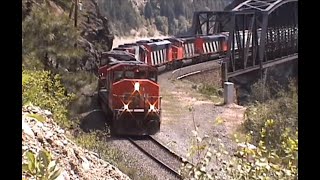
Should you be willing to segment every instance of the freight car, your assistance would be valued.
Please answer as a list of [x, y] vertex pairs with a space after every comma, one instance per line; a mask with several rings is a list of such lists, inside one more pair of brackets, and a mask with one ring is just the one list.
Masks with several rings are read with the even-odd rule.
[[121, 45], [111, 51], [102, 54], [99, 70], [98, 93], [100, 103], [103, 110], [111, 120], [111, 132], [114, 134], [129, 135], [148, 135], [155, 134], [160, 131], [161, 117], [161, 99], [157, 79], [158, 73], [188, 65], [216, 59], [220, 58], [226, 54], [227, 48], [228, 34], [218, 34], [216, 35], [206, 35], [191, 37], [175, 37], [164, 39], [155, 39], [138, 41]]

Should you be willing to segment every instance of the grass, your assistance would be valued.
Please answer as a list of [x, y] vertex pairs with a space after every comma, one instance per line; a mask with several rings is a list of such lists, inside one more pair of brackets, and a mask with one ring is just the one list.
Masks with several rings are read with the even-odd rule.
[[202, 94], [207, 98], [211, 100], [215, 103], [218, 103], [223, 101], [222, 92], [221, 94], [221, 89], [216, 87], [216, 86], [208, 84], [203, 84], [202, 86], [201, 84], [199, 88], [196, 87], [197, 91]]
[[100, 156], [100, 158], [110, 163], [120, 169], [123, 173], [127, 175], [132, 179], [151, 180], [155, 179], [155, 177], [153, 177], [145, 173], [144, 171], [142, 174], [140, 170], [133, 167], [130, 167], [126, 164], [131, 161], [134, 162], [133, 160], [126, 158], [124, 154], [119, 150], [115, 148], [110, 146], [107, 142], [106, 139], [108, 135], [104, 132], [100, 131], [95, 131], [97, 132], [85, 133], [81, 132], [78, 136], [74, 136], [70, 137], [72, 139], [79, 145], [84, 148], [95, 152]]

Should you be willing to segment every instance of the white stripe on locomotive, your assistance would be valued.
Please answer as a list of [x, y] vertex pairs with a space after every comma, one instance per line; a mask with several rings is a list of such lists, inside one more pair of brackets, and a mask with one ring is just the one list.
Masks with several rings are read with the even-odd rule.
[[205, 44], [207, 43], [203, 43], [202, 47], [203, 45], [203, 52], [206, 53], [207, 53]]
[[221, 50], [220, 47], [219, 41], [215, 41], [214, 43], [216, 46], [215, 52], [219, 52]]
[[155, 65], [156, 65], [160, 64], [158, 62], [158, 51], [154, 51], [155, 55]]
[[191, 47], [192, 57], [194, 54], [194, 43], [191, 43]]
[[156, 52], [155, 50], [156, 58], [156, 65], [160, 64], [159, 63], [159, 54], [158, 49]]
[[154, 51], [155, 63], [155, 65], [158, 65], [158, 55], [157, 51]]
[[161, 64], [161, 52], [160, 51], [162, 50], [158, 50], [157, 52], [158, 58], [158, 64]]
[[188, 43], [187, 46], [188, 51], [187, 56], [188, 57], [192, 56], [191, 55], [190, 43]]
[[160, 52], [160, 62], [162, 65], [163, 61], [163, 49], [161, 49]]
[[188, 50], [186, 44], [183, 44], [184, 52], [185, 56], [187, 56], [188, 52]]
[[215, 48], [215, 46], [213, 42], [209, 42], [210, 47], [209, 45], [210, 48], [210, 52], [214, 52]]
[[153, 52], [151, 52], [151, 65], [154, 65], [154, 60], [153, 62], [154, 57], [153, 56]]
[[162, 63], [165, 63], [166, 60], [165, 55], [165, 50], [167, 49], [162, 49]]
[[207, 53], [210, 53], [211, 51], [210, 46], [210, 42], [206, 42], [206, 45]]
[[195, 53], [195, 47], [193, 42], [191, 45], [192, 53], [193, 56]]

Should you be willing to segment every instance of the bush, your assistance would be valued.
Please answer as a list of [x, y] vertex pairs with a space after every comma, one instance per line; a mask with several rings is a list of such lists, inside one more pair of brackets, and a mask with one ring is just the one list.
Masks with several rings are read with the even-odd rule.
[[[245, 113], [245, 121], [246, 139], [241, 143], [236, 135], [235, 137], [239, 147], [234, 157], [223, 158], [224, 154], [229, 154], [224, 150], [224, 146], [219, 139], [207, 137], [202, 138], [198, 136], [196, 128], [193, 134], [193, 143], [190, 155], [196, 155], [196, 162], [194, 166], [189, 164], [184, 164], [181, 170], [183, 177], [187, 179], [241, 179], [245, 180], [254, 179], [280, 179], [286, 180], [297, 179], [298, 175], [298, 116], [298, 91], [292, 80], [287, 91], [281, 90], [277, 95], [278, 99], [268, 100], [265, 104], [258, 103], [251, 105]], [[208, 169], [212, 163], [216, 163], [219, 169]], [[214, 150], [212, 147], [215, 145]]]
[[54, 115], [55, 120], [64, 127], [68, 127], [71, 125], [67, 118], [68, 112], [67, 107], [71, 101], [74, 97], [73, 94], [67, 94], [65, 88], [61, 84], [59, 75], [53, 75], [47, 71], [37, 71], [23, 70], [22, 75], [22, 100], [23, 104], [31, 103], [44, 109], [50, 110]]
[[205, 84], [203, 85], [199, 88], [200, 93], [207, 95], [213, 95], [218, 96], [219, 94], [219, 89], [216, 87], [212, 85]]
[[212, 100], [212, 101], [216, 103], [221, 102], [223, 101], [222, 97], [223, 93], [223, 91], [222, 89], [215, 86], [216, 85], [207, 84], [203, 84], [197, 87], [195, 87], [193, 86], [192, 88], [198, 89], [199, 92], [204, 95], [208, 98]]
[[[216, 180], [225, 179], [238, 179], [247, 180], [274, 179], [289, 180], [297, 179], [298, 175], [298, 168], [297, 164], [298, 160], [298, 145], [297, 132], [295, 137], [291, 138], [286, 133], [282, 137], [281, 145], [280, 149], [267, 149], [265, 145], [265, 141], [260, 141], [257, 147], [251, 144], [252, 142], [250, 133], [247, 135], [246, 141], [238, 144], [240, 148], [238, 150], [235, 156], [232, 157], [228, 156], [228, 152], [224, 150], [224, 145], [220, 139], [212, 138], [210, 139], [207, 135], [203, 138], [198, 136], [197, 131], [193, 131], [193, 144], [190, 155], [195, 155], [197, 160], [195, 164], [193, 165], [186, 163], [181, 167], [181, 173], [184, 179], [212, 179]], [[212, 169], [208, 169], [214, 162], [218, 168]], [[216, 144], [215, 148], [212, 147]], [[236, 139], [237, 143], [238, 139]]]
[[23, 156], [26, 160], [26, 161], [22, 166], [22, 170], [26, 175], [34, 177], [37, 179], [42, 180], [54, 180], [61, 174], [60, 169], [57, 168], [57, 162], [52, 160], [51, 154], [45, 150], [41, 150], [38, 154], [35, 154], [30, 151], [24, 153]]
[[[289, 86], [288, 92], [283, 90], [278, 93], [279, 98], [275, 99], [271, 99], [266, 102], [262, 104], [258, 102], [255, 104], [250, 106], [245, 113], [245, 121], [244, 126], [247, 132], [253, 132], [252, 136], [253, 140], [257, 145], [260, 140], [266, 141], [266, 148], [273, 148], [277, 149], [281, 144], [281, 137], [284, 133], [288, 133], [290, 136], [294, 136], [295, 132], [298, 131], [298, 92], [297, 88], [293, 84], [295, 83], [292, 81]], [[259, 136], [262, 132], [263, 137]]]
[[[247, 140], [239, 150], [237, 153], [239, 156], [239, 158], [233, 160], [233, 163], [237, 165], [235, 169], [230, 169], [229, 173], [231, 173], [233, 177], [247, 179], [297, 179], [298, 175], [298, 137], [297, 130], [292, 138], [285, 133], [281, 136], [281, 146], [278, 147], [278, 149], [271, 148], [267, 148], [266, 145], [268, 141], [264, 139], [265, 135], [263, 131], [260, 131], [260, 137], [265, 140], [260, 140], [257, 147], [252, 145], [251, 139], [251, 135], [247, 134]], [[270, 126], [270, 122], [265, 124], [262, 129], [266, 129]]]

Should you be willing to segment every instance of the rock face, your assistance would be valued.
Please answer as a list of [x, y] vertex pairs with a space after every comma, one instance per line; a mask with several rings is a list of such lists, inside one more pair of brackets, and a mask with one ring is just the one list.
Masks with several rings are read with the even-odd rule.
[[98, 1], [94, 0], [83, 0], [81, 7], [78, 12], [78, 25], [81, 30], [81, 37], [79, 40], [79, 45], [85, 49], [86, 53], [82, 60], [81, 68], [88, 71], [97, 72], [97, 67], [100, 60], [100, 53], [105, 51], [109, 51], [112, 47], [114, 36], [110, 31], [110, 26], [109, 22], [107, 18], [102, 16], [100, 12]]
[[[101, 15], [100, 12], [99, 5], [97, 0], [79, 0], [80, 4], [78, 4], [77, 19], [77, 26], [80, 31], [80, 36], [81, 36], [78, 40], [78, 46], [84, 49], [85, 54], [79, 63], [71, 69], [81, 70], [85, 70], [97, 74], [97, 68], [100, 61], [100, 53], [103, 52], [108, 51], [112, 48], [114, 36], [110, 30], [110, 24], [107, 18]], [[22, 0], [22, 21], [30, 13], [32, 6], [42, 4], [44, 1], [39, 0]], [[56, 1], [50, 0], [47, 2], [57, 11], [61, 13], [70, 14], [71, 10], [69, 7], [61, 7]], [[70, 23], [74, 24], [74, 7], [72, 10]]]
[[[114, 179], [129, 180], [130, 178], [118, 169], [107, 162], [98, 158], [96, 153], [84, 149], [79, 147], [65, 136], [65, 131], [58, 126], [53, 120], [50, 112], [42, 110], [37, 107], [27, 106], [22, 108], [22, 146], [23, 152], [32, 151], [30, 152], [37, 153], [44, 148], [52, 154], [53, 160], [58, 160], [58, 166], [61, 170], [61, 175], [56, 179], [63, 180], [71, 180], [76, 179], [87, 180]], [[42, 116], [44, 120], [43, 122], [29, 116], [32, 114], [36, 114]], [[22, 155], [22, 164], [25, 160]], [[24, 173], [23, 177], [29, 176]]]

